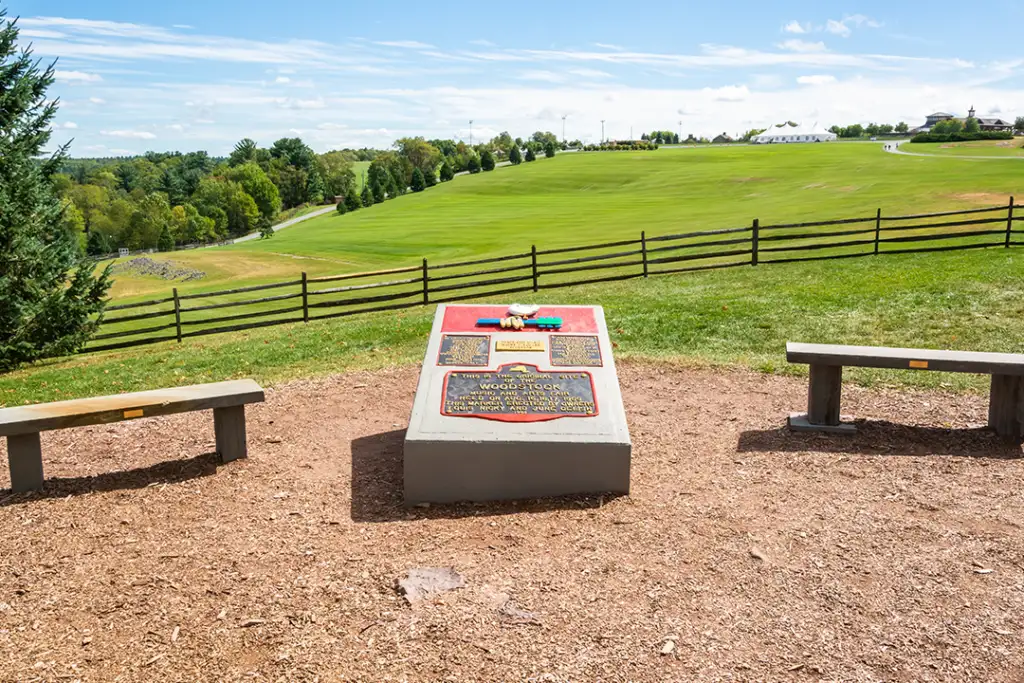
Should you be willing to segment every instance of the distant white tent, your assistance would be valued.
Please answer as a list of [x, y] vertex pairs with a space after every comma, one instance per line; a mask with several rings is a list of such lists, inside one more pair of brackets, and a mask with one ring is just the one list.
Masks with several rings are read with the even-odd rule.
[[753, 144], [780, 144], [833, 141], [837, 140], [837, 135], [827, 131], [821, 131], [816, 128], [792, 127], [788, 125], [778, 127], [772, 125], [762, 133], [750, 139]]

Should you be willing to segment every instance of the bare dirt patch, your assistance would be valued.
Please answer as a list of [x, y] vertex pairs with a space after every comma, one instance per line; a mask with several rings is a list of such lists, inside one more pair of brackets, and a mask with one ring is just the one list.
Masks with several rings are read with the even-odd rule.
[[983, 205], [997, 205], [1006, 204], [1007, 198], [1004, 194], [981, 192], [973, 192], [971, 193], [960, 193], [947, 195], [953, 199], [970, 202]]
[[[621, 372], [634, 446], [633, 495], [405, 509], [401, 504], [401, 446], [416, 379], [415, 369], [360, 373], [281, 386], [249, 411], [250, 458], [224, 467], [215, 463], [211, 416], [192, 414], [43, 434], [48, 486], [43, 494], [0, 496], [0, 680], [431, 680], [473, 681], [906, 680], [1017, 681], [1024, 665], [1024, 499], [1022, 450], [976, 428], [987, 416], [984, 397], [848, 388], [844, 411], [870, 419], [853, 438], [790, 434], [783, 428], [785, 415], [806, 401], [806, 381], [735, 371], [687, 370], [629, 363]], [[465, 584], [410, 605], [396, 583], [421, 567], [452, 568]]]

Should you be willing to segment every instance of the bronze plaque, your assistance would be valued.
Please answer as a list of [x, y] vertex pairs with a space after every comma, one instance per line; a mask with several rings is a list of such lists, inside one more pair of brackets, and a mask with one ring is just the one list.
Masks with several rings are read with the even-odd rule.
[[553, 335], [549, 337], [550, 349], [550, 361], [552, 366], [559, 367], [569, 366], [590, 367], [603, 367], [603, 361], [598, 337], [594, 335]]
[[568, 417], [595, 417], [598, 413], [592, 377], [587, 371], [563, 371], [559, 372], [541, 371], [535, 365], [520, 363], [505, 364], [495, 371], [451, 371], [446, 375], [441, 403], [442, 415], [480, 418], [509, 422], [536, 422]]
[[485, 367], [489, 364], [490, 336], [478, 335], [446, 335], [442, 335], [437, 365], [442, 366], [462, 366]]

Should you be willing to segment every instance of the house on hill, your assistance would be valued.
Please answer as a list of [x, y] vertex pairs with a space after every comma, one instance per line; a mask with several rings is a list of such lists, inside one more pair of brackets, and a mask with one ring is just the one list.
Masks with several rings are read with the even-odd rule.
[[714, 138], [712, 141], [712, 144], [719, 144], [730, 143], [734, 142], [733, 138], [726, 134], [727, 133], [722, 133]]
[[994, 117], [975, 117], [975, 110], [973, 106], [969, 109], [967, 117], [956, 117], [951, 114], [943, 112], [932, 113], [926, 117], [926, 122], [921, 126], [910, 130], [909, 134], [913, 135], [929, 132], [933, 126], [941, 121], [950, 120], [956, 120], [963, 123], [970, 118], [976, 118], [982, 131], [1008, 131], [1012, 130], [1013, 124], [1000, 118]]

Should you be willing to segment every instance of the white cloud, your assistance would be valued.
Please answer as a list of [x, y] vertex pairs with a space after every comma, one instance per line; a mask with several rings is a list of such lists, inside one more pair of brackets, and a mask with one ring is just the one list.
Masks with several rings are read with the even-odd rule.
[[97, 74], [88, 73], [80, 71], [75, 71], [55, 70], [54, 75], [55, 79], [60, 82], [79, 83], [98, 82], [103, 80], [101, 76]]
[[792, 20], [785, 24], [782, 30], [787, 33], [796, 34], [804, 34], [809, 32], [810, 28], [809, 26], [806, 27], [796, 20]]
[[798, 84], [807, 85], [822, 85], [832, 83], [836, 81], [836, 77], [831, 75], [822, 74], [820, 75], [811, 75], [801, 76], [796, 79]]
[[375, 44], [377, 45], [408, 49], [432, 49], [436, 46], [422, 42], [409, 40], [400, 40], [398, 41], [376, 41]]
[[66, 34], [58, 31], [43, 29], [31, 29], [21, 28], [19, 31], [19, 38], [47, 38], [54, 39], [66, 37]]
[[739, 102], [748, 99], [750, 95], [749, 89], [745, 86], [725, 86], [718, 88], [704, 88], [701, 92], [706, 95], [709, 95], [712, 101], [723, 102]]
[[826, 48], [825, 44], [820, 41], [812, 42], [799, 39], [790, 39], [777, 44], [776, 46], [781, 49], [799, 53], [811, 53], [824, 52]]
[[830, 33], [838, 35], [842, 37], [848, 37], [852, 32], [850, 28], [843, 22], [829, 19], [826, 24], [825, 30]]
[[275, 78], [275, 83], [280, 84], [285, 84], [290, 83], [291, 79], [289, 77], [283, 76], [279, 76]]
[[286, 105], [290, 108], [304, 110], [323, 109], [327, 107], [326, 102], [321, 98], [316, 99], [307, 99], [289, 100]]
[[539, 81], [553, 83], [562, 83], [567, 79], [562, 75], [551, 71], [541, 70], [531, 70], [520, 73], [517, 78], [521, 80]]
[[147, 131], [123, 130], [104, 130], [99, 133], [104, 136], [110, 137], [132, 139], [148, 140], [155, 139], [157, 136], [151, 132]]
[[73, 130], [78, 128], [77, 123], [70, 121], [55, 125], [56, 129]]
[[485, 47], [496, 47], [496, 44], [488, 40], [484, 39], [477, 39], [469, 41], [470, 44]]
[[105, 104], [106, 100], [103, 99], [98, 97], [91, 97], [90, 96], [89, 101], [94, 104]]
[[184, 131], [185, 127], [183, 124], [172, 124], [167, 126], [168, 128], [177, 132], [181, 132]]
[[349, 127], [345, 124], [327, 122], [317, 124], [317, 130], [341, 130], [346, 129]]
[[614, 77], [610, 73], [596, 69], [584, 68], [580, 68], [576, 69], [570, 69], [568, 73], [585, 78], [596, 79], [605, 79]]
[[626, 48], [618, 45], [605, 43], [594, 43], [594, 46], [607, 50], [618, 51], [625, 51]]
[[172, 26], [173, 28], [189, 30], [190, 29], [194, 29], [194, 26], [186, 24], [173, 24]]

